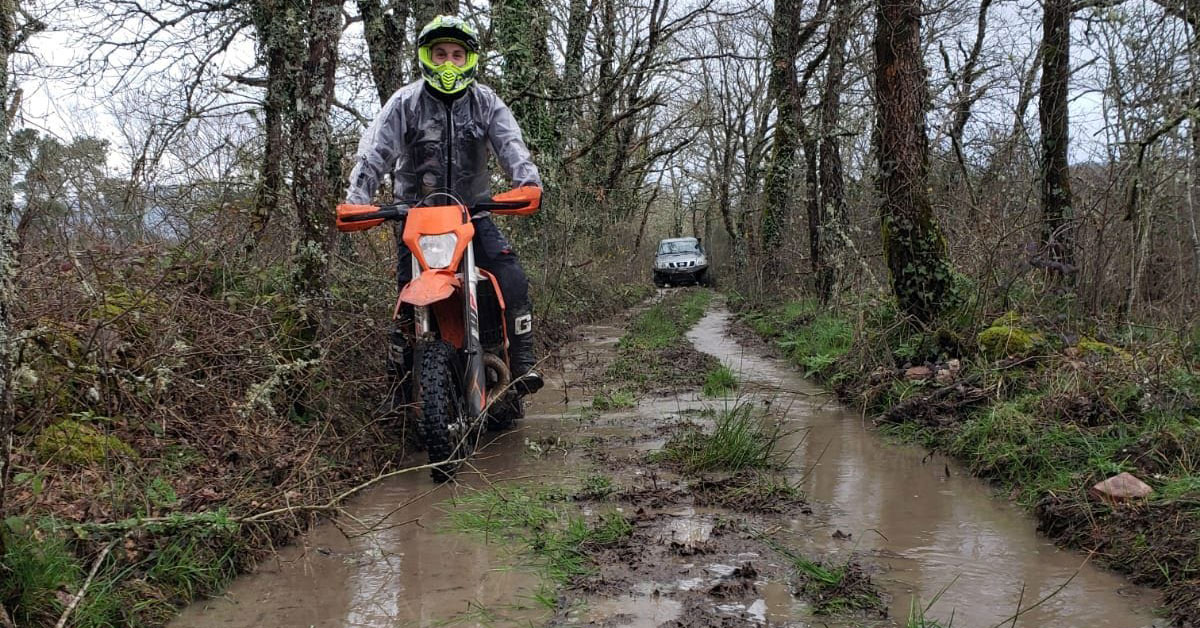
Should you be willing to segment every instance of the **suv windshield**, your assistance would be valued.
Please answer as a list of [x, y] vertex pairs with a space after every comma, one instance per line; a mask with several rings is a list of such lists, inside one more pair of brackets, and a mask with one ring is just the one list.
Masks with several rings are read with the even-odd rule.
[[678, 241], [674, 242], [661, 242], [659, 247], [658, 254], [670, 254], [693, 253], [699, 253], [699, 247], [697, 242], [691, 241]]

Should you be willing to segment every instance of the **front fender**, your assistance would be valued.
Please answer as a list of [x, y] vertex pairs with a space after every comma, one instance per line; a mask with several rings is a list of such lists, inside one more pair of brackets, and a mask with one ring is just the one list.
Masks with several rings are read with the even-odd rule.
[[457, 276], [451, 271], [442, 269], [424, 271], [405, 286], [400, 293], [400, 301], [417, 306], [427, 306], [450, 297], [461, 284]]

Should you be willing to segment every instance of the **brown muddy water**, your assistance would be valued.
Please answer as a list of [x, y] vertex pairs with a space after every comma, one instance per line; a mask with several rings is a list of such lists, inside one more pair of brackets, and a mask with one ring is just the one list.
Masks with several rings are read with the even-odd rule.
[[[586, 384], [605, 368], [621, 328], [601, 325], [585, 328], [582, 339], [563, 349], [562, 371], [551, 376], [517, 430], [494, 438], [475, 459], [476, 473], [461, 474], [458, 486], [433, 484], [425, 472], [399, 476], [348, 504], [348, 516], [318, 528], [231, 586], [224, 596], [192, 605], [171, 625], [179, 628], [256, 627], [529, 626], [903, 626], [913, 600], [923, 605], [940, 594], [927, 616], [964, 628], [1007, 626], [1071, 628], [1141, 628], [1155, 626], [1156, 596], [1086, 562], [1084, 555], [1059, 550], [1036, 534], [1031, 519], [951, 461], [916, 448], [887, 443], [865, 426], [866, 420], [840, 406], [788, 366], [738, 342], [728, 331], [730, 315], [718, 305], [687, 335], [699, 350], [716, 356], [739, 373], [743, 391], [737, 400], [702, 399], [693, 391], [642, 399], [634, 409], [592, 414]], [[790, 434], [791, 474], [805, 490], [811, 506], [771, 517], [675, 502], [623, 505], [634, 521], [633, 548], [600, 558], [602, 586], [558, 592], [524, 568], [510, 548], [448, 531], [444, 523], [445, 502], [456, 494], [505, 480], [535, 485], [563, 483], [600, 470], [622, 486], [655, 487], [677, 481], [639, 462], [642, 452], [662, 446], [665, 426], [699, 409], [739, 402], [758, 403], [780, 417]], [[856, 556], [889, 598], [890, 619], [814, 617], [808, 604], [793, 594], [781, 558], [745, 536], [728, 533], [731, 520], [771, 530], [773, 537], [809, 556], [839, 562]], [[1050, 596], [1014, 623], [1006, 618]], [[554, 611], [538, 600], [558, 602]]]

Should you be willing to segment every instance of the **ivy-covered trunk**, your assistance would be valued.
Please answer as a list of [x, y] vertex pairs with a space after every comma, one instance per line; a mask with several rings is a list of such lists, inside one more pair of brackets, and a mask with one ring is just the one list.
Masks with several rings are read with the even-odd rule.
[[[16, 298], [14, 282], [17, 259], [15, 253], [14, 239], [13, 158], [10, 141], [10, 123], [7, 113], [10, 99], [9, 62], [16, 37], [15, 15], [17, 11], [17, 0], [0, 0], [0, 521], [4, 521], [7, 515], [7, 490], [11, 476], [10, 459], [15, 418], [12, 387], [13, 357], [11, 317]], [[6, 608], [0, 603], [0, 626], [13, 626]], [[5, 534], [0, 533], [0, 558], [6, 554]]]
[[1041, 127], [1042, 174], [1041, 189], [1042, 211], [1042, 238], [1046, 259], [1045, 267], [1052, 271], [1071, 277], [1074, 270], [1072, 198], [1068, 161], [1069, 134], [1068, 123], [1068, 82], [1070, 74], [1070, 34], [1071, 0], [1044, 0], [1042, 55], [1043, 66], [1039, 105], [1039, 119]]
[[496, 49], [503, 57], [503, 79], [500, 92], [509, 105], [521, 127], [534, 158], [540, 162], [546, 156], [554, 153], [558, 142], [558, 128], [549, 105], [548, 97], [555, 82], [554, 66], [550, 58], [547, 40], [547, 33], [549, 16], [541, 0], [498, 0], [492, 4], [492, 27]]
[[457, 15], [459, 7], [459, 0], [414, 0], [411, 5], [411, 11], [414, 17], [416, 33], [436, 16], [442, 14]]
[[340, 160], [330, 140], [329, 114], [333, 99], [337, 51], [342, 24], [341, 3], [337, 0], [313, 0], [307, 14], [305, 34], [307, 43], [302, 69], [296, 84], [296, 105], [291, 127], [292, 161], [294, 168], [293, 196], [300, 232], [295, 248], [293, 288], [300, 301], [301, 317], [298, 327], [298, 340], [310, 346], [319, 337], [321, 302], [326, 289], [326, 273], [334, 239], [333, 210], [339, 195], [335, 182], [340, 180]]
[[385, 103], [395, 91], [405, 83], [405, 26], [410, 10], [409, 2], [405, 0], [392, 0], [384, 4], [377, 0], [358, 0], [357, 5], [363, 20], [364, 36], [366, 41], [371, 70], [380, 103]]
[[820, 298], [827, 303], [837, 294], [845, 265], [846, 250], [851, 246], [848, 230], [849, 225], [844, 198], [843, 167], [839, 144], [838, 127], [840, 122], [841, 86], [844, 75], [846, 41], [852, 14], [852, 0], [835, 0], [836, 10], [828, 33], [828, 59], [820, 106], [821, 113], [820, 168], [820, 210], [819, 237], [816, 253], [817, 287]]
[[946, 244], [933, 215], [927, 189], [928, 150], [925, 123], [925, 105], [927, 82], [920, 43], [922, 4], [921, 0], [878, 0], [876, 10], [877, 23], [874, 44], [876, 59], [875, 80], [878, 117], [877, 126], [880, 192], [882, 197], [881, 224], [885, 257], [891, 276], [893, 290], [901, 311], [929, 322], [940, 312], [951, 289], [951, 268], [946, 256]]
[[802, 7], [802, 0], [777, 0], [772, 20], [771, 43], [771, 72], [769, 80], [770, 97], [774, 100], [777, 114], [771, 161], [766, 176], [764, 205], [762, 213], [760, 250], [768, 259], [780, 243], [783, 230], [791, 215], [795, 188], [793, 177], [800, 138], [797, 126], [798, 113], [796, 63], [799, 52], [799, 18]]
[[287, 153], [285, 124], [294, 95], [294, 74], [301, 46], [294, 26], [299, 23], [297, 12], [303, 8], [294, 0], [259, 0], [251, 7], [256, 33], [259, 59], [266, 67], [266, 82], [263, 108], [264, 146], [253, 212], [253, 235], [256, 240], [262, 237], [272, 216], [279, 211], [284, 182]]

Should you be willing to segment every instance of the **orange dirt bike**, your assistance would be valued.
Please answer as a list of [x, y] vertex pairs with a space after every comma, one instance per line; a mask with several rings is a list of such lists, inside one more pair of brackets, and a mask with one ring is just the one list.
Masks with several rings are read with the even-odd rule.
[[523, 415], [522, 398], [508, 385], [511, 381], [504, 316], [504, 299], [496, 278], [476, 265], [473, 239], [475, 232], [473, 221], [488, 215], [528, 215], [540, 208], [541, 188], [530, 186], [511, 190], [470, 208], [457, 204], [435, 206], [389, 205], [338, 205], [336, 223], [339, 231], [364, 231], [390, 220], [404, 221], [402, 242], [412, 252], [413, 279], [402, 288], [393, 315], [398, 318], [405, 304], [412, 306], [413, 403], [417, 430], [429, 455], [434, 481], [446, 481], [472, 452], [481, 428], [508, 429]]

